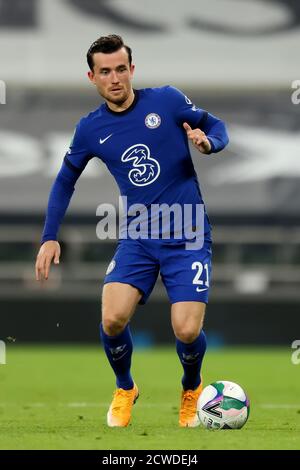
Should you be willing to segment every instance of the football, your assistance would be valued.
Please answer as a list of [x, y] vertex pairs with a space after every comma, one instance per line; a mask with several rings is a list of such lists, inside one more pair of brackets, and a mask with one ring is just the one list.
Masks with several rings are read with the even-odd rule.
[[229, 381], [217, 381], [205, 387], [202, 392], [198, 400], [197, 407], [197, 414], [199, 419], [204, 426], [209, 429], [239, 429], [243, 427], [249, 417], [250, 407], [250, 402], [245, 392], [240, 385]]

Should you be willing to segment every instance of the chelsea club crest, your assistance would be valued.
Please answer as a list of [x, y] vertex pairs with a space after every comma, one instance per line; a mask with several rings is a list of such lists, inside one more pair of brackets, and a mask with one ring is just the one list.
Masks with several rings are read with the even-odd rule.
[[153, 129], [154, 129], [160, 126], [161, 122], [161, 119], [159, 115], [155, 113], [151, 113], [147, 115], [145, 119], [145, 124], [148, 128]]

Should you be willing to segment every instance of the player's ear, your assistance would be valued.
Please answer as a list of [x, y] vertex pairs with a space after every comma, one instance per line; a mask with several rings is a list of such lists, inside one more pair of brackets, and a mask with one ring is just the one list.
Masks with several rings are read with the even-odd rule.
[[133, 64], [131, 64], [130, 69], [130, 73], [132, 79], [135, 69], [135, 65]]
[[90, 81], [94, 84], [95, 84], [94, 71], [93, 73], [90, 69], [87, 73], [87, 75]]

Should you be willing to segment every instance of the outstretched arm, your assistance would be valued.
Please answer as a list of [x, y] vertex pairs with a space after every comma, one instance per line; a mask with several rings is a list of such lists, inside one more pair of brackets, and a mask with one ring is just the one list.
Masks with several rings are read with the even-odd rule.
[[59, 264], [60, 252], [60, 246], [57, 240], [57, 236], [59, 228], [69, 204], [74, 191], [74, 186], [82, 171], [71, 167], [68, 161], [65, 160], [55, 180], [50, 193], [45, 224], [42, 237], [42, 245], [37, 256], [35, 268], [36, 274], [36, 280], [48, 279], [50, 267], [53, 260], [55, 264]]
[[84, 123], [85, 119], [84, 117], [78, 124], [68, 151], [65, 157], [61, 168], [55, 180], [50, 193], [45, 224], [42, 237], [42, 245], [37, 256], [35, 269], [37, 280], [48, 279], [50, 267], [53, 260], [55, 264], [59, 264], [60, 250], [60, 246], [57, 240], [57, 236], [59, 228], [67, 209], [74, 191], [75, 184], [88, 162], [92, 157], [88, 148]]

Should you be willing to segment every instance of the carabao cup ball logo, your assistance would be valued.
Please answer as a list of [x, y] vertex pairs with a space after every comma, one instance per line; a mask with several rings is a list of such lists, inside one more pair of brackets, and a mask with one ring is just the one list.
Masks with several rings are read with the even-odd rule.
[[131, 162], [133, 168], [128, 172], [128, 177], [132, 184], [136, 186], [145, 186], [150, 184], [154, 182], [158, 177], [160, 173], [160, 166], [157, 160], [150, 156], [150, 149], [146, 145], [142, 144], [135, 144], [126, 150], [123, 154], [121, 158], [121, 162]]
[[153, 129], [154, 129], [160, 126], [161, 122], [161, 119], [159, 115], [155, 113], [151, 113], [147, 115], [145, 119], [145, 124], [148, 128]]

